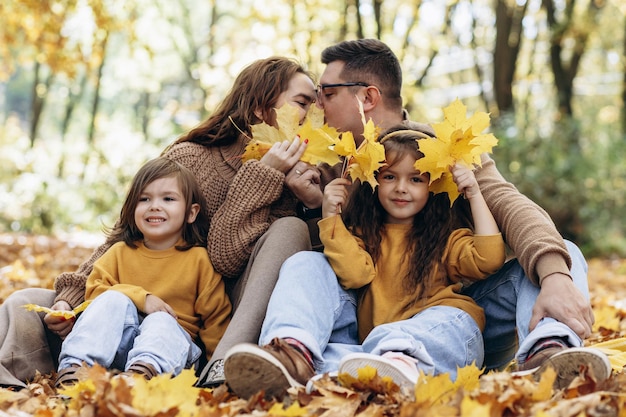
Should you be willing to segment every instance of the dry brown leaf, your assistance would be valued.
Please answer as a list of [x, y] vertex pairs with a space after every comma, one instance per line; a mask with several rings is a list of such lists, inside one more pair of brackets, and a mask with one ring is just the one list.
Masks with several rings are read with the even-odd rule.
[[[53, 375], [37, 375], [26, 389], [17, 392], [0, 388], [0, 416], [25, 417], [131, 417], [181, 415], [192, 415], [200, 417], [235, 416], [269, 416], [272, 408], [298, 413], [306, 411], [308, 416], [343, 416], [456, 417], [476, 415], [506, 416], [573, 417], [626, 416], [626, 373], [616, 360], [626, 353], [626, 318], [623, 309], [626, 304], [626, 260], [608, 260], [590, 259], [589, 266], [592, 305], [597, 312], [596, 323], [600, 322], [586, 343], [607, 352], [615, 370], [609, 381], [597, 382], [585, 368], [566, 390], [551, 390], [550, 373], [546, 371], [537, 382], [531, 376], [519, 377], [507, 372], [493, 372], [483, 375], [474, 367], [461, 368], [454, 384], [449, 381], [439, 387], [444, 393], [452, 386], [452, 393], [441, 403], [428, 407], [402, 394], [395, 384], [373, 375], [370, 371], [346, 386], [339, 384], [337, 379], [325, 376], [314, 383], [315, 391], [308, 395], [303, 388], [291, 390], [281, 402], [264, 400], [262, 393], [246, 400], [237, 398], [223, 385], [215, 389], [191, 388], [191, 378], [166, 378], [153, 382], [157, 387], [135, 391], [123, 379], [97, 366], [86, 371], [85, 389], [69, 399], [59, 397], [53, 387]], [[61, 272], [74, 269], [91, 254], [93, 246], [78, 247], [50, 237], [0, 235], [0, 298], [25, 285], [49, 286], [53, 277]], [[178, 412], [176, 407], [187, 407], [187, 414]], [[137, 406], [137, 398], [142, 398], [145, 405]], [[617, 317], [619, 325], [614, 325]]]

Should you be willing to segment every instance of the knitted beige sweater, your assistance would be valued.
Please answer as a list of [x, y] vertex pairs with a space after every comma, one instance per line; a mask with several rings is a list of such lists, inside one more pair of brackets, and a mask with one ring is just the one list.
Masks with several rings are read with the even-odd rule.
[[[174, 145], [165, 152], [164, 156], [185, 166], [194, 173], [207, 202], [206, 210], [211, 224], [209, 235], [209, 256], [216, 270], [227, 277], [236, 277], [243, 271], [254, 245], [259, 237], [266, 231], [273, 220], [288, 215], [295, 215], [296, 199], [284, 186], [284, 173], [252, 159], [242, 165], [241, 158], [247, 141], [242, 138], [232, 145], [220, 147], [206, 147], [198, 144], [187, 142]], [[85, 284], [95, 262], [111, 245], [105, 243], [96, 249], [88, 260], [81, 264], [75, 272], [65, 272], [56, 278], [54, 286], [57, 295], [55, 301], [64, 300], [74, 307], [83, 301], [85, 292]]]

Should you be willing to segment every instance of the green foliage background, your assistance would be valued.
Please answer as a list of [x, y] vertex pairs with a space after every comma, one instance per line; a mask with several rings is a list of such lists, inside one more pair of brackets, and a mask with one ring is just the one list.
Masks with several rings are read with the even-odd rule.
[[[55, 233], [83, 230], [97, 233], [115, 221], [129, 180], [143, 162], [158, 155], [175, 138], [207, 116], [225, 94], [237, 72], [255, 59], [275, 54], [295, 57], [319, 75], [323, 69], [318, 59], [322, 48], [346, 38], [377, 37], [389, 44], [399, 56], [405, 73], [404, 98], [412, 119], [435, 123], [442, 119], [441, 109], [459, 97], [471, 112], [489, 111], [493, 120], [492, 130], [501, 141], [493, 153], [501, 173], [524, 193], [548, 211], [565, 237], [579, 243], [587, 255], [626, 255], [623, 219], [626, 215], [625, 113], [626, 65], [625, 58], [626, 6], [621, 0], [530, 0], [513, 2], [506, 0], [419, 0], [410, 3], [399, 0], [314, 0], [303, 2], [288, 0], [182, 0], [178, 2], [163, 0], [4, 0], [0, 5], [0, 230]], [[495, 52], [500, 33], [507, 33], [505, 51], [518, 53], [515, 61], [507, 64]], [[503, 86], [498, 78], [512, 64], [513, 78]], [[502, 88], [512, 94], [511, 105], [502, 104]], [[562, 87], [562, 80], [571, 81], [571, 91]]]

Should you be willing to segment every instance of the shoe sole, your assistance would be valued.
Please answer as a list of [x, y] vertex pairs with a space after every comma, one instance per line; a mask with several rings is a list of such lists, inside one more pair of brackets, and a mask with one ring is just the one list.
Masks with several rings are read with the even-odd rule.
[[533, 374], [537, 379], [550, 366], [556, 371], [557, 375], [554, 386], [558, 389], [562, 389], [567, 388], [570, 384], [580, 373], [580, 366], [588, 366], [595, 380], [599, 382], [606, 380], [610, 376], [612, 368], [607, 356], [599, 350], [592, 348], [569, 348], [550, 357], [539, 367], [530, 370], [514, 372], [513, 375], [526, 375]]
[[376, 369], [379, 377], [390, 377], [399, 387], [405, 387], [414, 388], [416, 382], [407, 377], [405, 374], [384, 357], [372, 357], [372, 355], [363, 355], [359, 353], [353, 353], [345, 356], [340, 363], [339, 368], [339, 373], [347, 373], [356, 379], [358, 376], [358, 369], [368, 366]]
[[227, 385], [239, 397], [247, 399], [264, 389], [266, 398], [281, 398], [290, 387], [304, 387], [291, 377], [285, 367], [271, 354], [256, 345], [247, 344], [245, 345], [237, 345], [228, 352], [224, 360], [224, 373]]

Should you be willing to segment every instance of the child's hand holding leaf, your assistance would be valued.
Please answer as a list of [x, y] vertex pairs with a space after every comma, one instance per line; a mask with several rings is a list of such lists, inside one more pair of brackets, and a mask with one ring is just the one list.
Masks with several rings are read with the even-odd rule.
[[72, 329], [77, 315], [78, 314], [86, 309], [90, 302], [91, 301], [85, 301], [72, 310], [70, 306], [66, 301], [59, 301], [50, 308], [45, 307], [34, 304], [27, 304], [22, 306], [30, 311], [47, 313], [44, 318], [44, 322], [50, 331], [56, 334], [63, 339], [67, 336]]
[[324, 194], [322, 206], [322, 217], [325, 218], [341, 214], [341, 207], [345, 207], [348, 197], [348, 189], [347, 187], [351, 185], [351, 181], [346, 178], [336, 178], [327, 184], [324, 190]]

